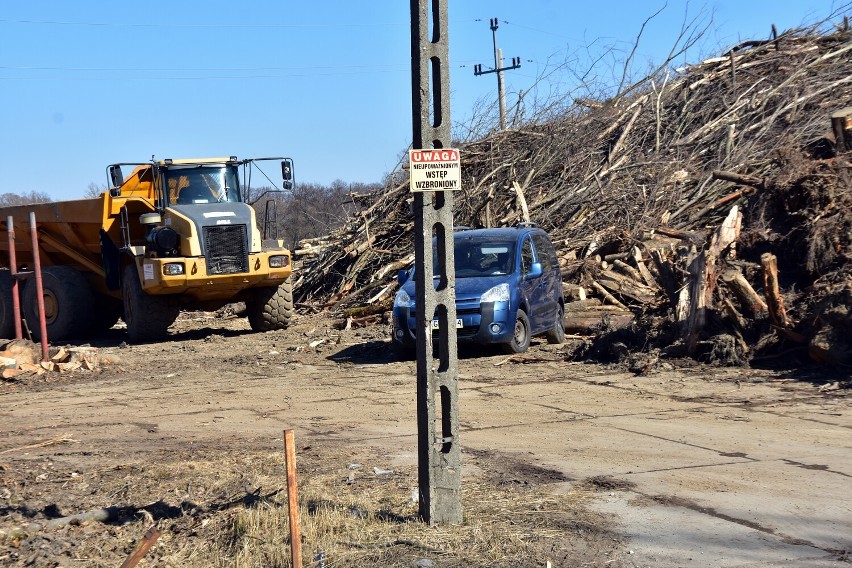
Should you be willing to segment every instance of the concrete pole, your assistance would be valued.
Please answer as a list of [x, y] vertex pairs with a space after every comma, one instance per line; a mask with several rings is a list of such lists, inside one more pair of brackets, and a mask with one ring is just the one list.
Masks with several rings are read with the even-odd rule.
[[[463, 519], [460, 496], [461, 486], [461, 460], [459, 435], [458, 384], [452, 190], [414, 193], [415, 242], [417, 389], [419, 510], [421, 518], [431, 525], [439, 523], [461, 523]], [[412, 24], [412, 119], [414, 149], [448, 148], [452, 145], [449, 96], [449, 52], [447, 14], [448, 0], [410, 0]], [[432, 318], [438, 319], [437, 345], [433, 345]], [[439, 267], [439, 278], [433, 278], [433, 269]], [[433, 258], [433, 236], [436, 244], [436, 253]], [[433, 354], [433, 347], [437, 347], [437, 358]], [[429, 34], [430, 16], [433, 30]]]
[[500, 117], [501, 130], [505, 130], [507, 126], [505, 95], [503, 81], [503, 59], [502, 50], [497, 47], [496, 32], [498, 28], [498, 20], [495, 18], [491, 20], [490, 30], [492, 30], [494, 53], [494, 68], [497, 72], [498, 97]]

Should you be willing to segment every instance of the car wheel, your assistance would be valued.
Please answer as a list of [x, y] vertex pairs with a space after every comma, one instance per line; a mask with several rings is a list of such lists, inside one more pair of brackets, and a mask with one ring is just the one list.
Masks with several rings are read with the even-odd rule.
[[522, 353], [528, 350], [530, 343], [530, 326], [528, 318], [523, 309], [518, 309], [514, 331], [511, 341], [502, 345], [504, 352], [512, 354]]
[[557, 317], [553, 327], [546, 333], [546, 339], [549, 344], [560, 344], [564, 342], [565, 338], [564, 313], [564, 305], [558, 304]]

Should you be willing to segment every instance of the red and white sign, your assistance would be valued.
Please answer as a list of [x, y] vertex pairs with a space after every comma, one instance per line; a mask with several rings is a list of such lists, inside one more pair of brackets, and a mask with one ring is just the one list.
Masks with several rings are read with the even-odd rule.
[[461, 174], [459, 149], [426, 149], [422, 150], [409, 150], [410, 192], [434, 191], [453, 191], [461, 189]]

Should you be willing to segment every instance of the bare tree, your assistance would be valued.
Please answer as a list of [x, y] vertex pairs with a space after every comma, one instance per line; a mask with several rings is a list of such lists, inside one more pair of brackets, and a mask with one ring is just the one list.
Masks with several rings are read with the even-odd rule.
[[104, 184], [100, 185], [94, 182], [90, 182], [87, 188], [83, 194], [83, 198], [95, 198], [100, 197], [101, 194], [109, 188]]
[[18, 194], [14, 193], [8, 193], [0, 194], [0, 206], [6, 207], [11, 206], [27, 205], [31, 204], [51, 202], [53, 201], [49, 195], [42, 192], [32, 191]]

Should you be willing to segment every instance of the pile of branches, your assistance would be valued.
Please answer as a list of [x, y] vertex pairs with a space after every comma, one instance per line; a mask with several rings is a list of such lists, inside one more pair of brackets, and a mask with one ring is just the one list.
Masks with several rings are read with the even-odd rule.
[[[600, 324], [588, 332], [604, 335], [614, 306], [627, 315], [634, 343], [650, 346], [677, 345], [694, 357], [718, 357], [721, 342], [728, 346], [723, 362], [742, 364], [758, 354], [798, 347], [821, 361], [852, 364], [852, 208], [848, 147], [836, 144], [830, 116], [852, 103], [852, 34], [846, 24], [829, 31], [817, 27], [787, 32], [771, 40], [745, 42], [722, 55], [678, 71], [666, 71], [643, 80], [626, 95], [597, 103], [579, 101], [557, 118], [495, 133], [462, 146], [463, 189], [454, 194], [454, 224], [473, 227], [506, 226], [531, 220], [549, 232], [560, 254], [568, 299], [594, 310], [582, 316]], [[396, 288], [395, 272], [413, 262], [413, 214], [407, 178], [381, 192], [354, 196], [362, 208], [343, 228], [323, 238], [302, 242], [296, 256], [301, 263], [295, 291], [301, 308], [324, 309], [371, 306], [385, 310]], [[760, 303], [734, 291], [744, 281]], [[781, 301], [784, 310], [772, 309], [771, 302]], [[774, 263], [761, 257], [774, 254]]]

